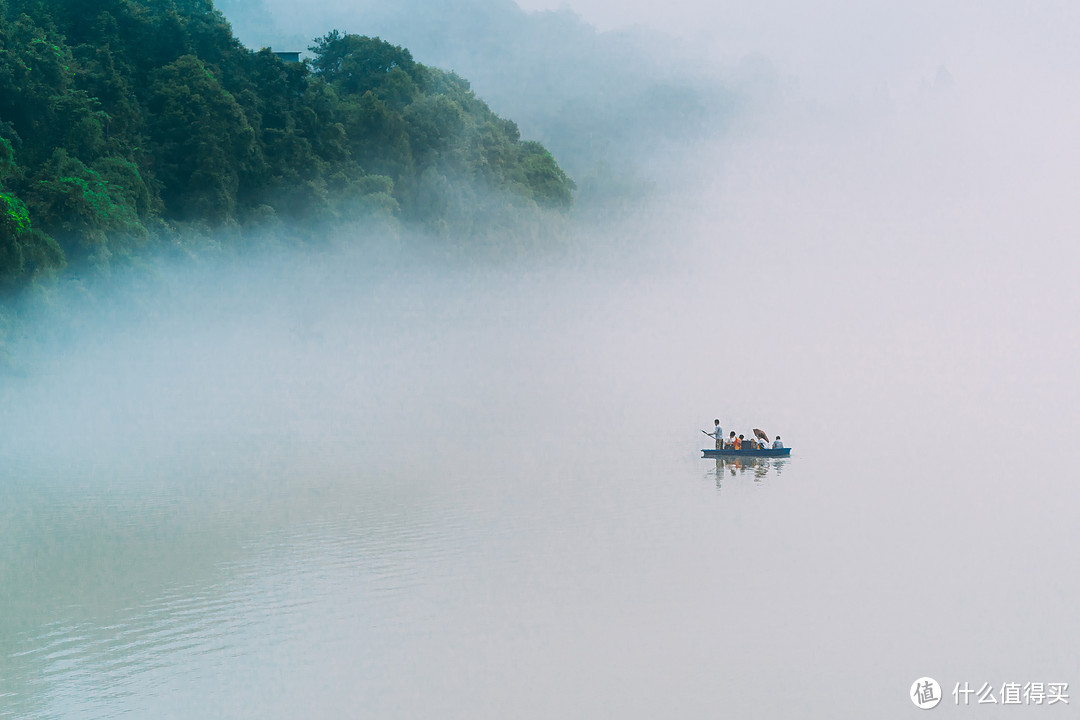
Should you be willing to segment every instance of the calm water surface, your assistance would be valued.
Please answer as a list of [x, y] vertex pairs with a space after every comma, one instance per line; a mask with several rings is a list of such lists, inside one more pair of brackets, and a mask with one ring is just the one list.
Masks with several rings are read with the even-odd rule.
[[1077, 499], [1065, 472], [1037, 456], [1023, 463], [922, 452], [798, 451], [790, 461], [734, 465], [699, 459], [687, 438], [629, 434], [620, 442], [562, 438], [571, 457], [552, 456], [546, 443], [492, 443], [487, 456], [423, 450], [395, 472], [322, 461], [314, 471], [292, 468], [191, 477], [168, 470], [131, 477], [44, 477], [8, 472], [3, 479], [3, 706], [4, 717], [422, 717], [715, 717], [719, 708], [752, 716], [825, 717], [864, 711], [891, 718], [913, 711], [904, 694], [913, 678], [929, 673], [943, 681], [1039, 678], [1068, 681], [1077, 675], [1074, 549], [1061, 543], [1076, 517], [1064, 508]]

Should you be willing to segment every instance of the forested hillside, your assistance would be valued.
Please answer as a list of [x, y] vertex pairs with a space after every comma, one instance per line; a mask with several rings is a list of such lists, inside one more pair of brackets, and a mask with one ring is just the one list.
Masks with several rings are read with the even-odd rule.
[[407, 50], [375, 38], [332, 31], [314, 42], [310, 63], [285, 63], [267, 49], [255, 52], [242, 46], [210, 0], [0, 0], [0, 294], [11, 295], [35, 277], [70, 268], [101, 266], [188, 233], [211, 233], [227, 227], [233, 235], [283, 225], [301, 234], [371, 214], [397, 217], [439, 233], [474, 231], [493, 216], [492, 207], [569, 209], [574, 185], [542, 145], [522, 140], [514, 122], [497, 117], [460, 76], [418, 63]]
[[456, 0], [447, 3], [428, 0], [353, 0], [302, 5], [288, 0], [215, 0], [238, 36], [250, 46], [305, 47], [307, 37], [314, 37], [339, 23], [401, 43], [429, 64], [451, 68], [469, 78], [472, 86], [496, 111], [515, 120], [524, 134], [545, 144], [580, 186], [575, 196], [575, 214], [581, 220], [626, 217], [657, 191], [681, 196], [695, 187], [697, 173], [689, 170], [701, 157], [701, 144], [721, 140], [765, 103], [782, 84], [781, 75], [762, 57], [731, 64], [735, 50], [714, 37], [701, 46], [643, 28], [603, 31], [590, 24], [566, 5], [555, 11], [528, 11], [544, 3], [503, 0]]

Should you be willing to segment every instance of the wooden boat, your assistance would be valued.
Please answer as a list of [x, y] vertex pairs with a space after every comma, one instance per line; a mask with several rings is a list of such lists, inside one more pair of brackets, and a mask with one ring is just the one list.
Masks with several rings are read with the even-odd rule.
[[710, 449], [703, 449], [703, 458], [751, 457], [790, 457], [791, 448], [786, 447], [775, 449], [770, 448], [760, 449], [726, 449], [722, 450]]

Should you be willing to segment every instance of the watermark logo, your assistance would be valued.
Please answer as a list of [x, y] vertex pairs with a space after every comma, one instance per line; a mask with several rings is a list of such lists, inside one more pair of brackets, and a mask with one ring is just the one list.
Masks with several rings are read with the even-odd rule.
[[926, 677], [921, 677], [912, 684], [910, 692], [910, 696], [913, 703], [920, 709], [931, 709], [937, 706], [940, 702], [942, 697], [941, 688], [938, 682], [932, 678]]
[[[1069, 682], [1006, 682], [996, 686], [988, 682], [975, 685], [966, 681], [956, 683], [951, 693], [954, 706], [989, 705], [1022, 705], [1041, 706], [1070, 705]], [[915, 706], [921, 709], [932, 709], [942, 701], [942, 692], [940, 684], [931, 677], [921, 677], [911, 685], [909, 696]]]

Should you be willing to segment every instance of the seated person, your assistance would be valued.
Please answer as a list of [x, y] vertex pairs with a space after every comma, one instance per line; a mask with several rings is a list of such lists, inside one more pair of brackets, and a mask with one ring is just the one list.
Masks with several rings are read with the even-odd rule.
[[736, 435], [734, 431], [731, 431], [730, 433], [728, 442], [725, 449], [735, 449]]
[[743, 449], [744, 436], [740, 434], [736, 439], [734, 443], [734, 449], [739, 450]]
[[781, 440], [780, 436], [776, 436], [776, 437], [772, 444], [772, 449], [783, 449], [784, 446]]

